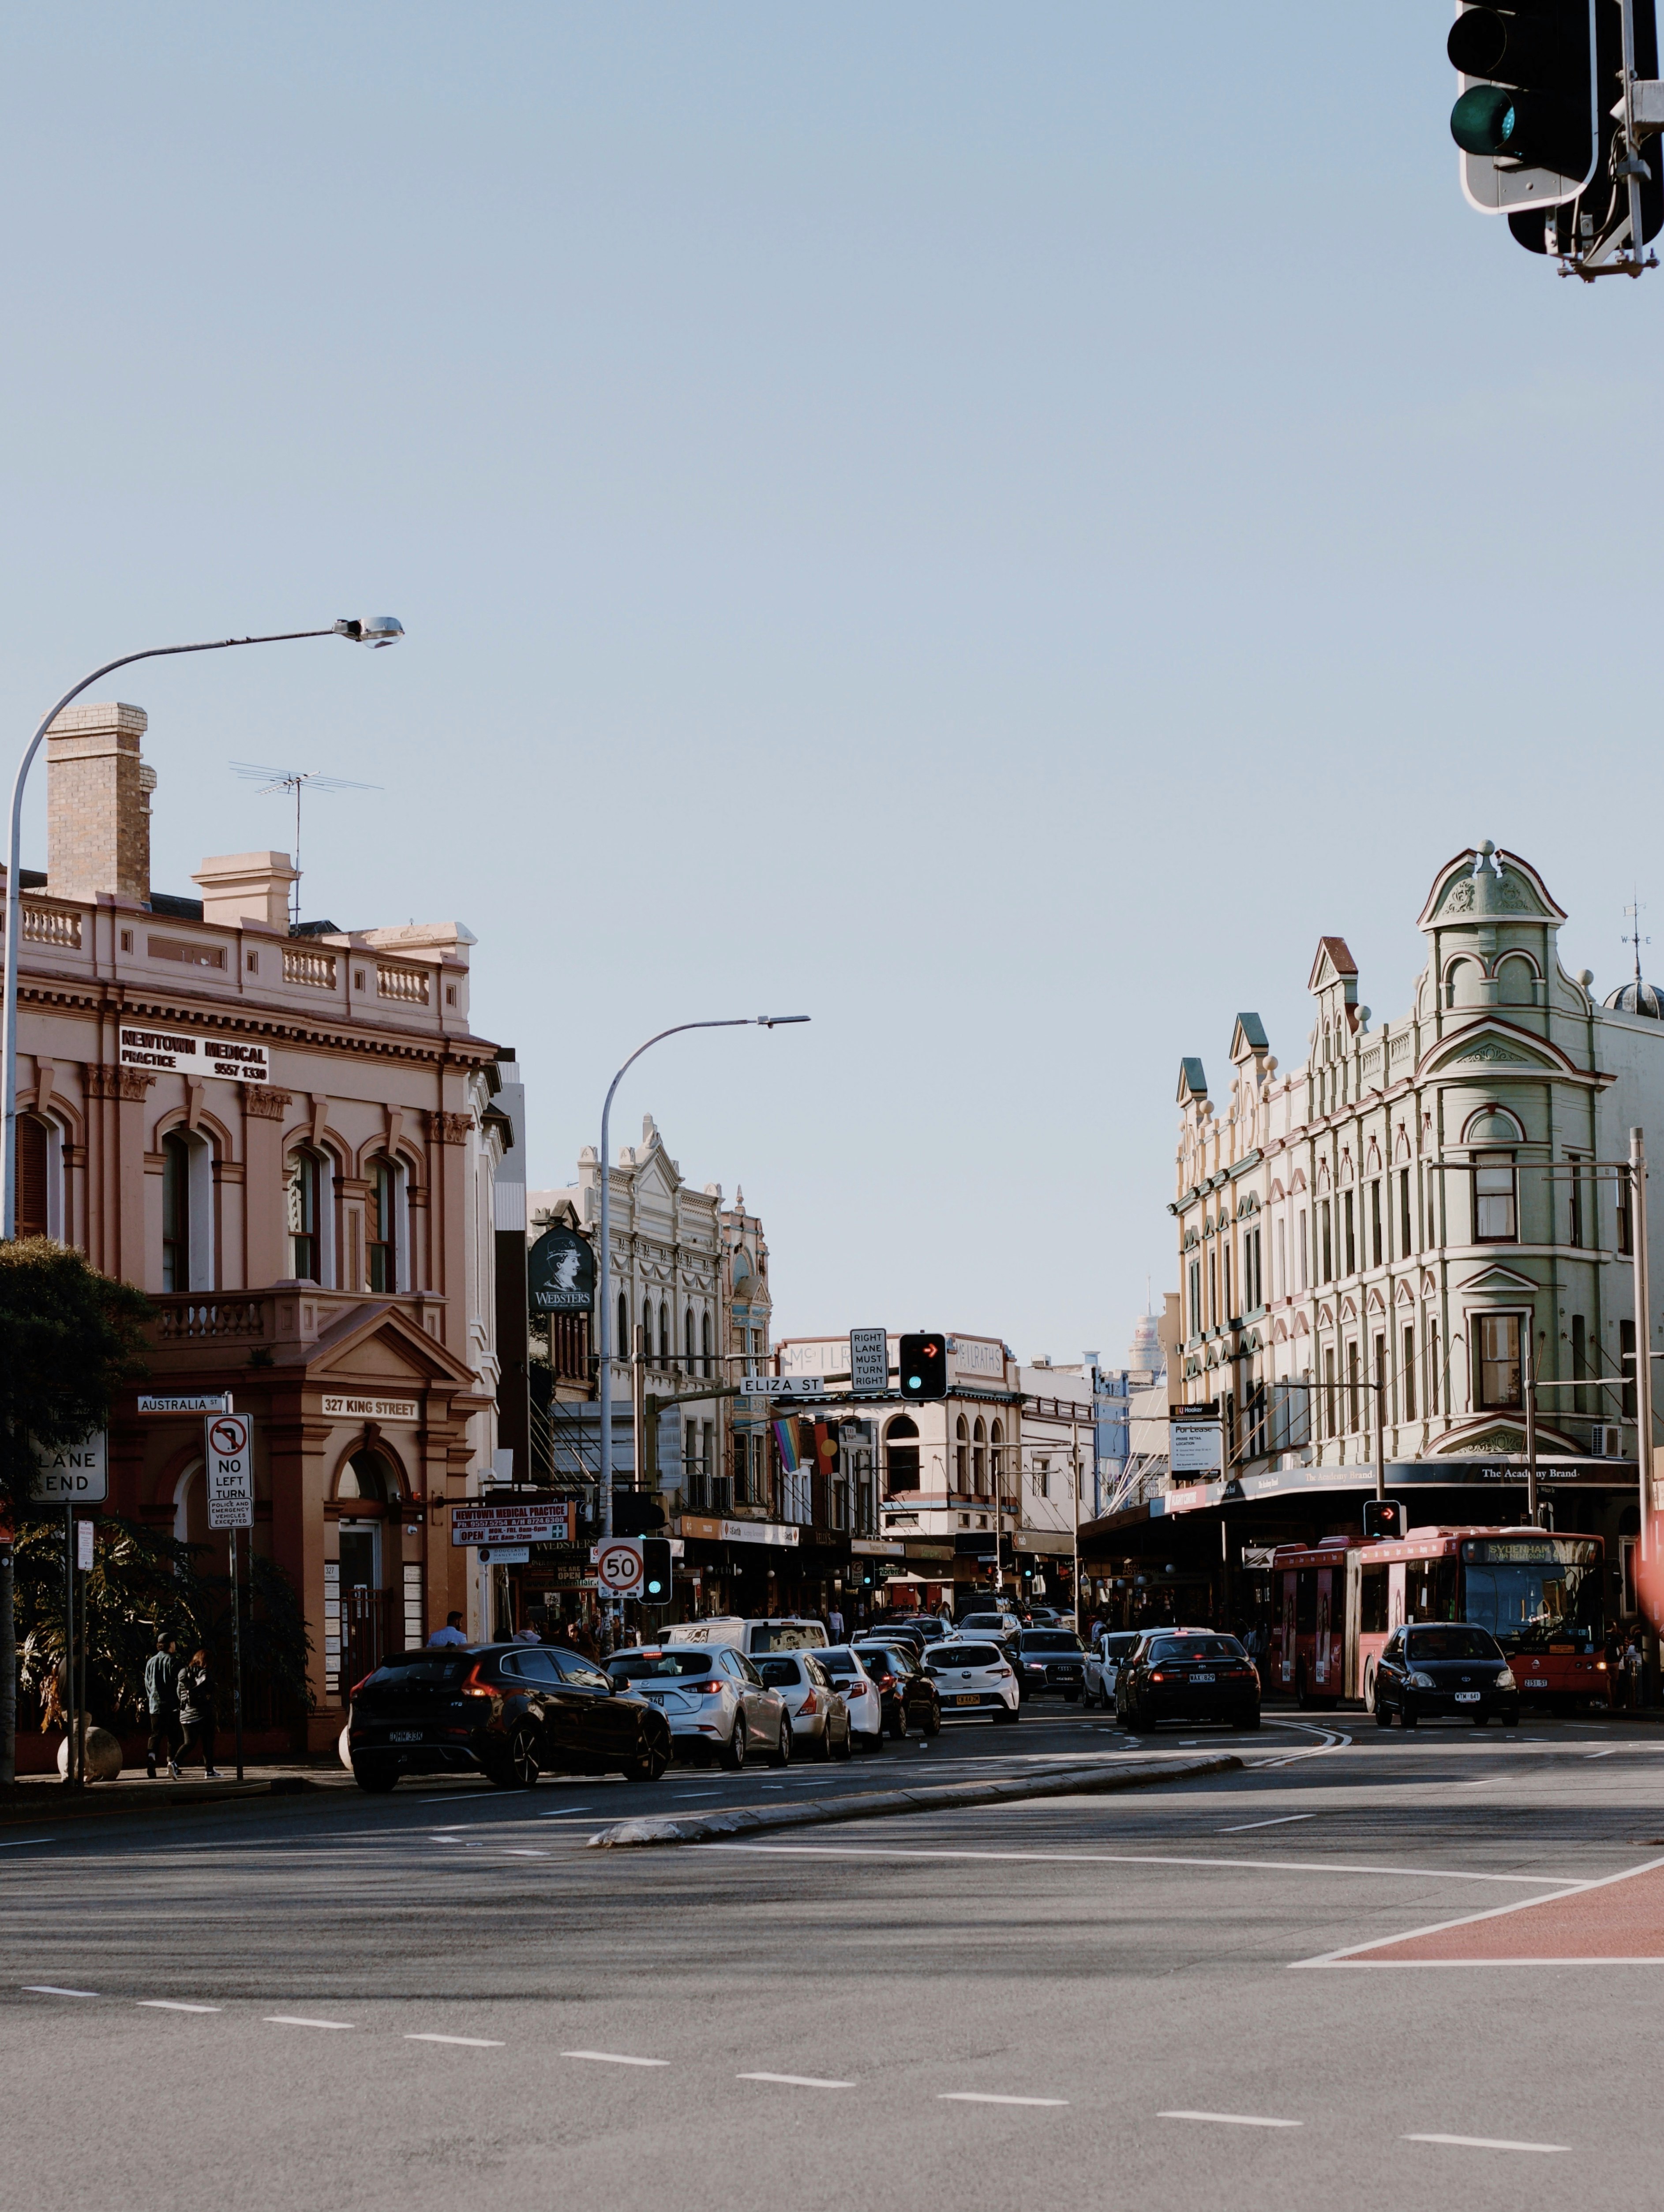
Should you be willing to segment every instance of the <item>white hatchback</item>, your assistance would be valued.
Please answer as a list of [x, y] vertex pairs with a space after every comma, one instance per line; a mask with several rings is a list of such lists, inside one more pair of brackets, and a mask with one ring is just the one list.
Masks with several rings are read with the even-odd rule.
[[762, 1681], [752, 1662], [732, 1648], [643, 1646], [616, 1652], [604, 1663], [613, 1682], [655, 1705], [669, 1721], [675, 1755], [739, 1771], [752, 1753], [762, 1753], [772, 1765], [786, 1765], [793, 1753], [793, 1719], [782, 1696]]
[[845, 1702], [857, 1742], [866, 1751], [876, 1752], [882, 1748], [884, 1723], [882, 1698], [877, 1684], [866, 1671], [860, 1656], [847, 1647], [834, 1647], [815, 1652], [814, 1656]]
[[990, 1709], [995, 1723], [1017, 1722], [1019, 1710], [1018, 1680], [1003, 1650], [993, 1644], [957, 1638], [940, 1643], [926, 1652], [921, 1664], [937, 1685], [941, 1711], [944, 1719], [960, 1711]]

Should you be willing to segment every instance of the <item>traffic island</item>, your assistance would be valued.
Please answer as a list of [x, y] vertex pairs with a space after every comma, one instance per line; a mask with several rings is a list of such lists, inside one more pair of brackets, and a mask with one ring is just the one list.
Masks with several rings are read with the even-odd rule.
[[763, 1831], [1054, 1796], [1114, 1793], [1242, 1770], [1244, 1761], [1231, 1753], [1192, 1761], [1168, 1761], [1107, 1767], [1101, 1764], [1049, 1772], [1043, 1776], [924, 1786], [770, 1808], [742, 1808], [679, 1818], [644, 1818], [612, 1824], [589, 1838], [589, 1848], [630, 1848], [692, 1843]]

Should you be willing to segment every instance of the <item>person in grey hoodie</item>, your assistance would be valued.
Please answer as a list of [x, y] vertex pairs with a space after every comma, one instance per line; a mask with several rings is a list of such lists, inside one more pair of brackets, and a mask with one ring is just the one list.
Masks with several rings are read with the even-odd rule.
[[156, 1650], [147, 1663], [144, 1674], [144, 1689], [149, 1719], [147, 1764], [149, 1778], [156, 1778], [156, 1763], [159, 1749], [166, 1758], [171, 1772], [177, 1773], [173, 1755], [174, 1730], [178, 1711], [177, 1680], [179, 1670], [173, 1637], [164, 1632], [158, 1635]]

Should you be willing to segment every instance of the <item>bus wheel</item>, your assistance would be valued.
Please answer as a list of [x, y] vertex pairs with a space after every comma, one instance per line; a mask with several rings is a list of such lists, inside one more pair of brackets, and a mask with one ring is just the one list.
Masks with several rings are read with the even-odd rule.
[[1363, 1702], [1366, 1711], [1373, 1715], [1377, 1711], [1376, 1693], [1376, 1676], [1372, 1668], [1365, 1676], [1363, 1695]]
[[1297, 1667], [1296, 1683], [1296, 1692], [1297, 1709], [1303, 1711], [1309, 1710], [1310, 1703], [1304, 1669], [1303, 1662]]

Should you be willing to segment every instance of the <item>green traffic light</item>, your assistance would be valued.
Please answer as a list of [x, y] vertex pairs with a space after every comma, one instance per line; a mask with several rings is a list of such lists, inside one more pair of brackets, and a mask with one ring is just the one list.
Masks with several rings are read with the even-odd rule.
[[1484, 156], [1509, 151], [1517, 127], [1518, 112], [1516, 95], [1511, 91], [1497, 85], [1478, 85], [1463, 93], [1454, 106], [1450, 119], [1451, 134], [1458, 146], [1469, 154]]

